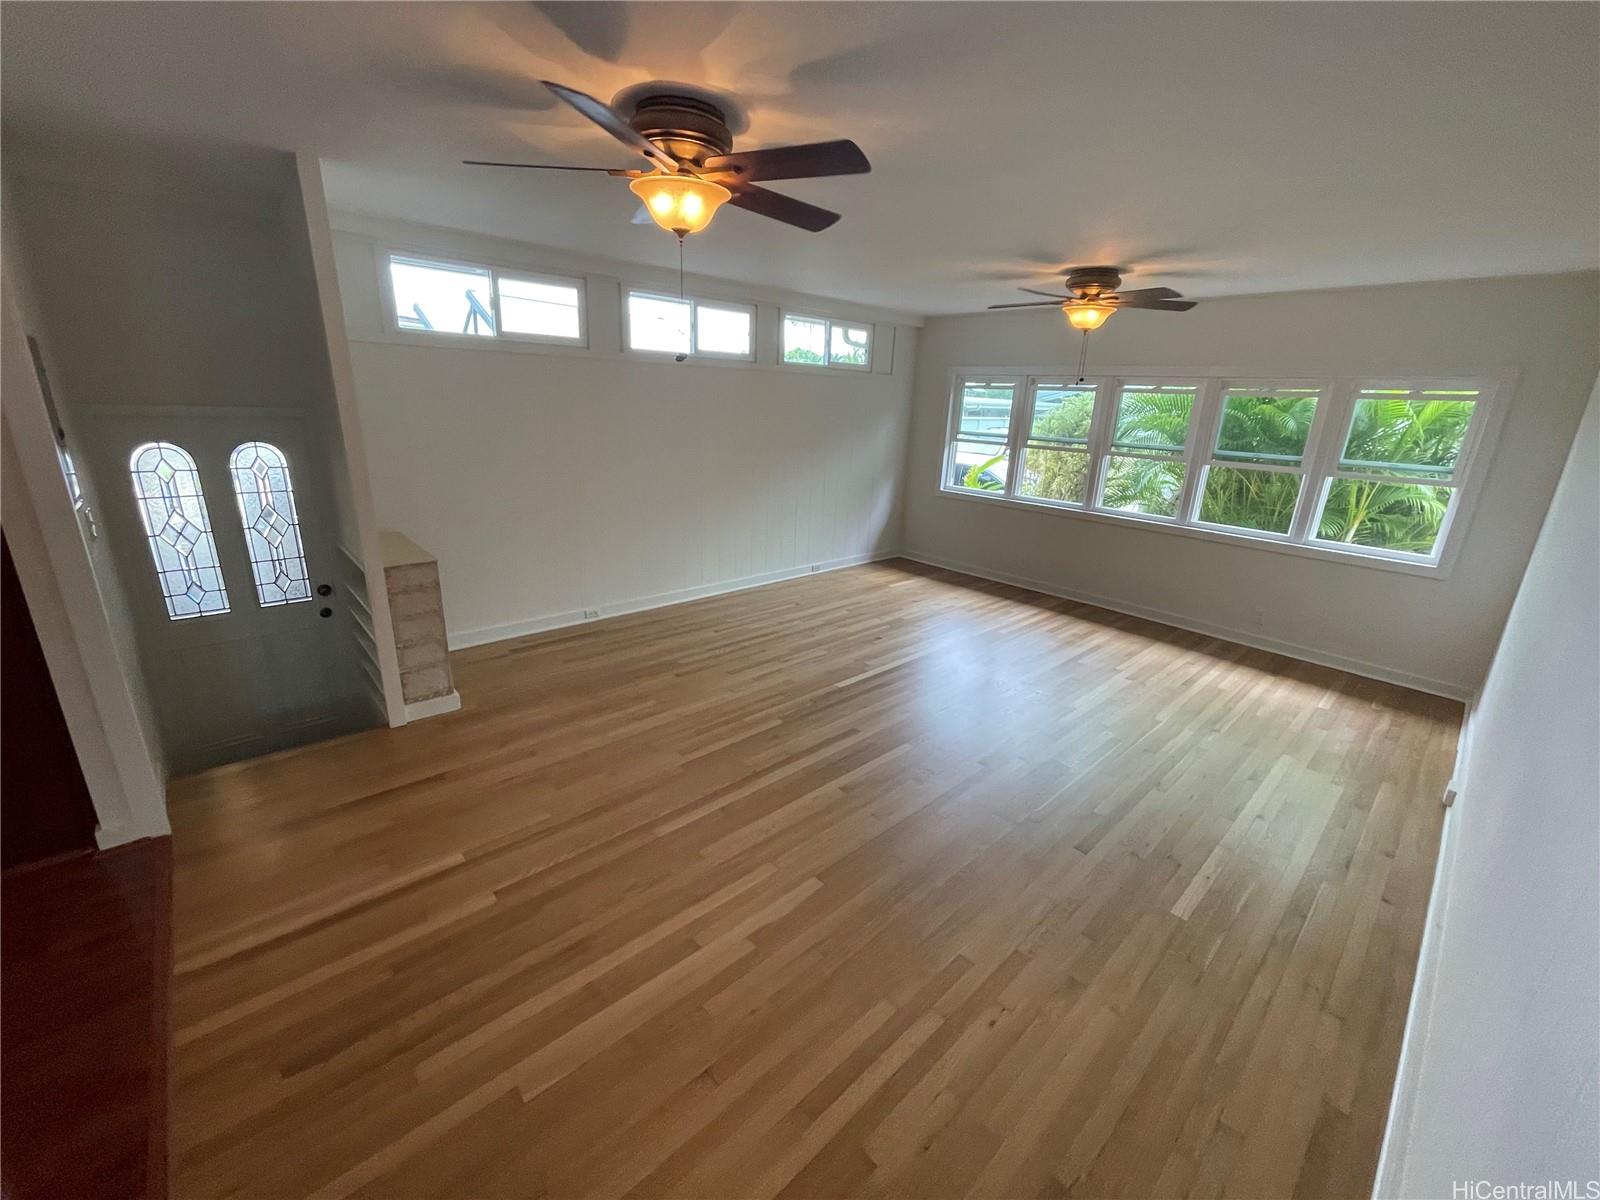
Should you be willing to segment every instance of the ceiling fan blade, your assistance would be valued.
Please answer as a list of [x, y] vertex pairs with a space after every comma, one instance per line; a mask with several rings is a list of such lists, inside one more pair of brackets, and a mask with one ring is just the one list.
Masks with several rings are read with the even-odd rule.
[[1040, 307], [1059, 307], [1059, 301], [1034, 301], [991, 305], [987, 307], [992, 310], [1003, 309], [1014, 309]]
[[1127, 301], [1124, 297], [1116, 307], [1123, 308], [1165, 311], [1186, 311], [1195, 307], [1198, 302], [1187, 300], [1178, 300], [1156, 299]]
[[1181, 293], [1166, 287], [1151, 288], [1121, 291], [1114, 293], [1119, 299], [1125, 303], [1131, 302], [1135, 304], [1145, 300], [1175, 300], [1181, 298]]
[[728, 204], [813, 232], [820, 232], [840, 220], [840, 215], [814, 205], [753, 185], [736, 185]]
[[1075, 298], [1068, 295], [1059, 295], [1055, 293], [1051, 293], [1028, 287], [1020, 287], [1018, 290], [1028, 293], [1041, 296], [1052, 297], [1062, 301], [1068, 301]]
[[871, 166], [865, 155], [853, 141], [842, 139], [833, 141], [754, 150], [715, 156], [704, 161], [700, 169], [705, 173], [734, 172], [739, 182], [765, 180], [808, 178], [856, 174], [870, 172]]
[[669, 171], [676, 172], [679, 166], [677, 160], [639, 134], [614, 110], [593, 96], [545, 79], [543, 84], [555, 95], [624, 144]]
[[552, 164], [519, 163], [477, 160], [463, 160], [463, 165], [471, 165], [528, 169], [606, 173], [611, 176], [629, 176], [637, 173], [629, 170]]

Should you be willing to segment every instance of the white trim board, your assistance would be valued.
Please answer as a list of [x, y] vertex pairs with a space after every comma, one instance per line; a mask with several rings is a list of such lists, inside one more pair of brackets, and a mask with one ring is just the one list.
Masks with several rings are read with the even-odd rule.
[[846, 557], [694, 587], [640, 597], [591, 610], [599, 616], [586, 616], [584, 610], [569, 610], [521, 621], [471, 630], [447, 632], [448, 650], [454, 651], [598, 620], [666, 607], [698, 599], [741, 591], [812, 574], [907, 556], [899, 551], [883, 551]]
[[1447, 682], [1392, 669], [1379, 664], [1335, 654], [1225, 626], [1200, 621], [1166, 610], [1140, 605], [1086, 591], [1065, 588], [1044, 581], [943, 558], [915, 550], [905, 550], [900, 556], [915, 562], [1082, 603], [1326, 667], [1458, 701], [1468, 701], [1468, 691]]
[[1449, 790], [1457, 802], [1446, 808], [1405, 1025], [1372, 1190], [1374, 1198], [1399, 1197], [1403, 1152], [1414, 1127], [1417, 1082], [1430, 1030], [1439, 970], [1439, 936], [1451, 889], [1457, 839], [1459, 800], [1467, 782], [1467, 765], [1470, 759], [1473, 721], [1477, 697], [1468, 704], [1459, 732], [1457, 754]]
[[461, 699], [458, 691], [453, 690], [446, 694], [418, 701], [405, 703], [405, 716], [408, 723], [456, 711], [461, 708]]

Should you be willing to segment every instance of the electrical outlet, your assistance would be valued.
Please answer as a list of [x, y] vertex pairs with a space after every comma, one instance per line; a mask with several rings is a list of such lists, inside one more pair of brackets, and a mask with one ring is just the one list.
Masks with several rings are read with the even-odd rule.
[[600, 611], [597, 609], [584, 609], [583, 614], [584, 620], [594, 620], [600, 618]]

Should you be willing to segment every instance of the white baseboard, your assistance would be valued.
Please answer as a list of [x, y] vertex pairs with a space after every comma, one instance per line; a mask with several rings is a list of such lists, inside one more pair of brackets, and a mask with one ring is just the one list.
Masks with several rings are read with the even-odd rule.
[[1296, 659], [1463, 702], [1468, 699], [1468, 690], [1447, 682], [1394, 669], [1363, 660], [1335, 654], [1227, 626], [1197, 620], [1180, 614], [1078, 589], [1069, 589], [1044, 581], [908, 549], [900, 556], [920, 563], [1087, 604]]
[[693, 600], [740, 591], [811, 574], [900, 557], [900, 551], [885, 551], [849, 556], [710, 584], [640, 597], [591, 609], [599, 616], [587, 616], [583, 610], [566, 611], [501, 625], [447, 633], [448, 648], [453, 651], [584, 623], [673, 605]]
[[1446, 809], [1412, 990], [1372, 1193], [1375, 1200], [1401, 1200], [1404, 1155], [1414, 1127], [1415, 1100], [1423, 1056], [1429, 1037], [1439, 970], [1439, 940], [1450, 893], [1461, 808], [1460, 799], [1466, 789], [1476, 697], [1468, 703], [1458, 739], [1458, 751], [1449, 790], [1457, 801]]
[[413, 722], [459, 710], [461, 706], [461, 699], [458, 691], [453, 690], [447, 694], [405, 704], [404, 709], [407, 723]]

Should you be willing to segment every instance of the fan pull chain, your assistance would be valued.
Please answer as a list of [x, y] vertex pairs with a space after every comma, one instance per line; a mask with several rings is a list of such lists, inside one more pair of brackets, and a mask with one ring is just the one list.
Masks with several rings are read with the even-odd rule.
[[1085, 368], [1089, 337], [1089, 331], [1085, 330], [1083, 334], [1083, 341], [1080, 354], [1079, 373], [1077, 383], [1081, 384], [1085, 382]]
[[[679, 254], [679, 294], [680, 302], [685, 301], [684, 270], [684, 236], [681, 232], [677, 234]], [[685, 352], [675, 355], [674, 362], [679, 363], [685, 362], [688, 356]]]

